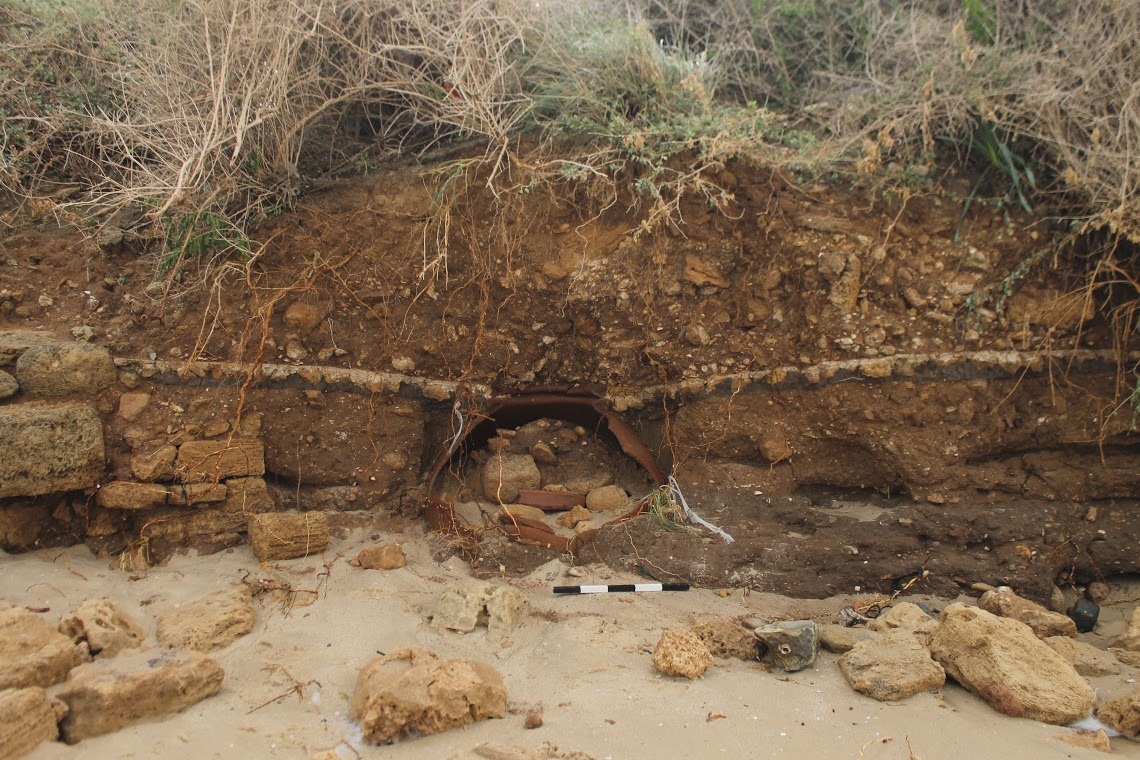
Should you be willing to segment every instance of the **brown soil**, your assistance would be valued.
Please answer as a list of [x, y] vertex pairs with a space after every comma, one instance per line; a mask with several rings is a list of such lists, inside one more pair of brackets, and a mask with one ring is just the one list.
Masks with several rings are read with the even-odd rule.
[[[387, 371], [509, 392], [535, 385], [593, 384], [613, 398], [636, 396], [642, 401], [623, 412], [675, 472], [693, 509], [737, 538], [732, 545], [699, 530], [667, 530], [639, 520], [603, 530], [585, 558], [710, 585], [739, 585], [811, 597], [869, 588], [882, 593], [924, 571], [922, 591], [953, 593], [974, 582], [1009, 583], [1036, 597], [1047, 596], [1059, 572], [1073, 582], [1140, 570], [1140, 450], [1110, 357], [1097, 362], [1050, 361], [1073, 349], [1112, 349], [1112, 336], [1058, 271], [1039, 266], [1026, 277], [1001, 313], [968, 305], [970, 293], [989, 292], [1046, 242], [1046, 224], [976, 204], [953, 241], [962, 205], [943, 195], [876, 200], [851, 189], [796, 185], [766, 172], [734, 165], [719, 178], [735, 190], [736, 206], [722, 216], [695, 199], [682, 204], [683, 226], [637, 236], [638, 215], [622, 202], [595, 216], [585, 198], [526, 197], [507, 217], [493, 215], [489, 193], [472, 191], [456, 204], [445, 267], [420, 276], [436, 249], [431, 194], [412, 167], [327, 185], [258, 231], [261, 253], [244, 267], [185, 261], [168, 287], [152, 284], [157, 258], [128, 237], [102, 247], [46, 220], [28, 220], [0, 236], [0, 329], [76, 330], [124, 358], [275, 363]], [[416, 514], [423, 494], [415, 487], [450, 431], [450, 399], [429, 402], [315, 382], [252, 384], [247, 390], [189, 374], [146, 386], [156, 397], [146, 417], [134, 424], [108, 418], [112, 477], [126, 477], [131, 450], [199, 433], [213, 420], [261, 412], [269, 474], [280, 502], [310, 509]], [[1039, 356], [1021, 366], [942, 363], [941, 369], [899, 375], [890, 368], [900, 357], [955, 356], [992, 349]], [[118, 516], [93, 539], [86, 511], [58, 530], [114, 550], [140, 525]], [[541, 548], [489, 543], [481, 560], [522, 573], [550, 558]], [[817, 369], [846, 360], [865, 360], [858, 372]], [[103, 412], [112, 412], [119, 387], [102, 398]], [[763, 382], [731, 380], [768, 370]]]

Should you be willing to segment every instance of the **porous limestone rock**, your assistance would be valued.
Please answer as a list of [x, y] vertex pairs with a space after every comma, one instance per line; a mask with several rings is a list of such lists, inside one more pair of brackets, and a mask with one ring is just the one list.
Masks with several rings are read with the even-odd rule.
[[1066, 615], [1051, 611], [1036, 603], [1018, 596], [1009, 586], [1002, 586], [984, 593], [979, 601], [979, 606], [990, 613], [1003, 617], [1018, 620], [1031, 628], [1037, 637], [1042, 639], [1052, 636], [1076, 637], [1077, 633], [1076, 623]]
[[590, 510], [580, 505], [576, 506], [560, 515], [556, 518], [556, 522], [560, 525], [567, 528], [575, 528], [579, 523], [590, 520], [592, 516]]
[[541, 476], [534, 459], [528, 455], [506, 454], [501, 453], [488, 459], [483, 466], [481, 482], [485, 497], [495, 503], [509, 504], [516, 501], [521, 490], [540, 488]]
[[500, 673], [483, 662], [462, 658], [444, 661], [430, 651], [416, 647], [402, 647], [387, 655], [375, 658], [359, 674], [350, 705], [349, 716], [360, 724], [365, 742], [373, 744], [387, 743], [411, 736], [434, 734], [490, 718], [502, 718], [506, 713], [507, 693]]
[[713, 657], [709, 650], [696, 634], [689, 630], [671, 629], [664, 631], [652, 654], [652, 662], [656, 669], [666, 675], [683, 677], [693, 679], [700, 677], [713, 662]]
[[735, 658], [743, 660], [756, 660], [759, 652], [757, 639], [753, 633], [734, 619], [718, 618], [697, 625], [692, 631], [715, 658]]
[[894, 630], [905, 630], [914, 635], [925, 644], [929, 642], [930, 637], [938, 626], [938, 622], [917, 605], [907, 602], [901, 602], [890, 607], [878, 617], [870, 621], [867, 626], [869, 630], [884, 633]]
[[34, 686], [47, 687], [64, 680], [70, 670], [86, 660], [86, 653], [67, 637], [47, 623], [43, 617], [22, 607], [11, 607], [6, 609], [0, 609], [0, 689]]
[[103, 430], [99, 414], [92, 408], [80, 405], [50, 406], [17, 405], [0, 407], [0, 497], [33, 496], [94, 487], [103, 476], [105, 468]]
[[265, 471], [265, 453], [263, 444], [256, 439], [236, 438], [230, 440], [202, 440], [186, 442], [179, 447], [175, 469], [184, 481], [211, 481], [219, 478], [238, 477], [261, 477]]
[[587, 494], [587, 508], [593, 512], [601, 511], [606, 512], [619, 512], [625, 509], [629, 505], [630, 497], [623, 487], [615, 485], [607, 485], [590, 490]]
[[146, 635], [141, 627], [109, 599], [87, 599], [60, 621], [59, 631], [77, 644], [85, 642], [91, 654], [112, 657], [127, 649], [140, 647]]
[[432, 617], [433, 627], [469, 633], [480, 623], [486, 623], [490, 636], [507, 636], [526, 614], [528, 607], [525, 597], [515, 588], [474, 579], [462, 579], [449, 584], [442, 593]]
[[158, 619], [156, 637], [161, 644], [172, 649], [187, 649], [204, 652], [227, 646], [238, 638], [247, 634], [253, 629], [255, 618], [252, 596], [248, 586], [242, 584], [227, 590], [215, 592], [162, 614]]
[[945, 681], [945, 670], [931, 658], [930, 652], [911, 631], [901, 628], [886, 632], [880, 637], [859, 642], [839, 658], [839, 666], [849, 684], [857, 691], [881, 701], [898, 701], [917, 693], [941, 688]]
[[14, 395], [19, 391], [19, 386], [15, 378], [7, 372], [0, 370], [0, 400], [9, 398]]
[[1071, 733], [1059, 735], [1055, 738], [1059, 741], [1075, 747], [1091, 749], [1106, 753], [1112, 753], [1111, 742], [1106, 732], [1102, 729], [1096, 731], [1078, 730]]
[[821, 647], [830, 652], [841, 654], [849, 651], [859, 642], [880, 638], [881, 633], [863, 628], [848, 627], [836, 624], [822, 624], [817, 626]]
[[330, 538], [327, 517], [323, 512], [269, 512], [250, 516], [248, 520], [248, 535], [254, 553], [261, 562], [303, 557], [322, 552], [328, 545]]
[[130, 469], [136, 479], [143, 482], [151, 482], [174, 479], [175, 461], [177, 454], [177, 447], [167, 444], [152, 450], [134, 454], [130, 462]]
[[1137, 607], [1133, 612], [1126, 630], [1113, 642], [1112, 647], [1118, 649], [1133, 652], [1140, 652], [1140, 607]]
[[67, 704], [68, 714], [59, 725], [64, 739], [69, 744], [115, 731], [137, 720], [180, 711], [219, 692], [224, 676], [222, 668], [212, 659], [196, 652], [156, 649], [130, 650], [113, 659], [103, 659], [75, 668], [54, 696]]
[[360, 551], [357, 557], [358, 564], [365, 569], [391, 570], [405, 567], [407, 563], [407, 558], [404, 550], [399, 544], [394, 543], [385, 545], [368, 547]]
[[58, 396], [97, 392], [110, 386], [116, 381], [117, 375], [113, 359], [106, 348], [83, 342], [70, 342], [37, 345], [27, 348], [16, 362], [16, 376], [21, 389], [28, 395]]
[[1107, 701], [1097, 709], [1097, 716], [1104, 724], [1131, 739], [1140, 739], [1140, 688], [1131, 692]]
[[1046, 644], [1064, 659], [1071, 664], [1080, 675], [1090, 677], [1120, 674], [1120, 663], [1112, 654], [1081, 641], [1062, 636], [1053, 636], [1043, 639]]
[[28, 688], [0, 690], [0, 758], [17, 758], [30, 752], [42, 742], [58, 739], [58, 722], [66, 713], [66, 706], [57, 700], [49, 698], [42, 687], [28, 687]]
[[1036, 636], [1030, 627], [1019, 621], [994, 615], [984, 610], [955, 603], [943, 610], [941, 621], [931, 640], [930, 647], [935, 660], [961, 685], [985, 699], [993, 708], [1004, 714], [1048, 723], [1065, 724], [1081, 720], [1088, 715], [1095, 701], [1094, 691], [1071, 665]]

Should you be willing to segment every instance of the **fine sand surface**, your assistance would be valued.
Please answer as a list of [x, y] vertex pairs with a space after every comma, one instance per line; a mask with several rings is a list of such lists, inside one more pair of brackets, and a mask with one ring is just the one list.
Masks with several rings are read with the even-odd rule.
[[[53, 623], [87, 597], [109, 597], [140, 623], [152, 641], [158, 613], [249, 578], [271, 578], [300, 590], [319, 590], [319, 597], [299, 591], [290, 608], [279, 593], [263, 593], [256, 600], [258, 620], [252, 633], [214, 655], [227, 673], [221, 693], [178, 714], [142, 722], [74, 746], [42, 743], [31, 758], [307, 758], [330, 748], [343, 758], [464, 758], [482, 742], [533, 749], [546, 742], [601, 758], [885, 758], [933, 760], [1105, 757], [1094, 750], [1073, 748], [1055, 739], [1070, 729], [1002, 716], [956, 684], [897, 703], [881, 703], [851, 691], [836, 665], [837, 656], [823, 651], [813, 668], [789, 675], [737, 660], [720, 660], [695, 682], [662, 676], [652, 668], [649, 653], [665, 628], [690, 626], [712, 617], [746, 615], [765, 620], [792, 616], [831, 620], [848, 599], [800, 600], [735, 590], [725, 599], [706, 589], [669, 593], [553, 596], [555, 583], [635, 582], [602, 566], [586, 566], [584, 578], [566, 578], [567, 565], [555, 559], [513, 584], [528, 596], [532, 612], [506, 640], [492, 640], [482, 626], [469, 634], [437, 632], [427, 622], [443, 585], [471, 573], [457, 558], [440, 565], [431, 558], [432, 538], [411, 527], [405, 534], [379, 533], [380, 541], [401, 540], [408, 554], [408, 566], [394, 571], [361, 570], [347, 563], [372, 538], [360, 530], [334, 542], [325, 555], [261, 566], [246, 546], [207, 557], [180, 556], [133, 579], [81, 546], [0, 558], [0, 601], [37, 608]], [[384, 747], [363, 746], [346, 715], [358, 671], [376, 654], [404, 645], [420, 645], [447, 657], [481, 658], [503, 673], [511, 709], [506, 718]], [[1092, 680], [1105, 695], [1135, 687], [1137, 670], [1125, 666], [1122, 675]], [[1140, 758], [1140, 744], [1119, 738], [1111, 740], [1116, 756]], [[535, 730], [524, 729], [524, 714], [541, 706], [546, 724]], [[1106, 607], [1109, 633], [1124, 626], [1121, 612]]]

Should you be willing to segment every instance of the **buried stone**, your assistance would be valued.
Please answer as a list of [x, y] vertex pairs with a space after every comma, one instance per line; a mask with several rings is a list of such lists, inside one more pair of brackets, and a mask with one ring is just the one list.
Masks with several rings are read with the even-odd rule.
[[759, 642], [760, 660], [788, 672], [796, 672], [812, 665], [819, 650], [819, 638], [816, 624], [809, 620], [778, 622], [756, 628], [754, 634]]

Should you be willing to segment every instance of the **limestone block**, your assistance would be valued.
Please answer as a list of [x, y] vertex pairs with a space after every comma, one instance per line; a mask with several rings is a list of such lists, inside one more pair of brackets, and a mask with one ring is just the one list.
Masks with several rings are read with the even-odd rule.
[[867, 626], [869, 630], [884, 633], [894, 630], [906, 630], [914, 635], [925, 644], [929, 642], [930, 637], [938, 626], [938, 622], [918, 606], [908, 602], [901, 602], [890, 607], [878, 617], [870, 621]]
[[327, 517], [321, 512], [282, 512], [252, 515], [248, 520], [248, 533], [254, 553], [262, 561], [281, 560], [307, 556], [320, 553], [327, 547], [330, 539]]
[[156, 636], [160, 644], [173, 649], [187, 649], [206, 652], [227, 646], [252, 631], [255, 620], [254, 605], [249, 588], [243, 584], [228, 590], [216, 592], [166, 612], [159, 617]]
[[449, 584], [442, 593], [432, 617], [432, 627], [470, 633], [479, 623], [485, 623], [491, 636], [504, 636], [510, 633], [527, 613], [528, 605], [525, 598], [516, 588], [473, 579], [464, 579]]
[[59, 631], [77, 644], [85, 643], [92, 655], [112, 657], [127, 649], [138, 648], [146, 637], [141, 627], [109, 599], [87, 599], [60, 621]]
[[211, 481], [219, 478], [257, 476], [264, 475], [264, 447], [259, 441], [251, 439], [235, 438], [228, 442], [226, 440], [192, 441], [182, 444], [179, 449], [176, 461], [176, 470], [185, 481]]
[[224, 676], [222, 668], [212, 659], [196, 652], [148, 649], [130, 651], [112, 659], [102, 659], [76, 668], [54, 695], [68, 705], [68, 714], [59, 725], [64, 739], [69, 744], [115, 731], [137, 720], [180, 711], [219, 692]]
[[83, 652], [71, 640], [48, 624], [41, 616], [21, 607], [11, 607], [0, 611], [0, 689], [34, 686], [47, 687], [64, 680], [70, 670], [86, 660]]
[[1088, 677], [1115, 675], [1121, 672], [1120, 663], [1110, 652], [1106, 652], [1084, 642], [1063, 636], [1052, 636], [1044, 639], [1045, 643], [1054, 651], [1073, 666], [1079, 674]]
[[529, 455], [500, 454], [487, 460], [482, 471], [482, 485], [485, 497], [496, 503], [509, 504], [517, 500], [520, 490], [540, 488], [541, 475], [533, 458]]
[[881, 633], [863, 628], [848, 627], [834, 624], [817, 625], [821, 647], [830, 652], [841, 654], [850, 651], [858, 642], [880, 638]]
[[982, 609], [1002, 617], [1015, 619], [1029, 626], [1039, 638], [1043, 639], [1052, 636], [1076, 637], [1077, 633], [1075, 622], [1066, 615], [1051, 611], [1036, 603], [1018, 596], [1007, 585], [985, 592], [979, 601], [979, 605]]
[[164, 485], [149, 483], [137, 483], [126, 481], [115, 481], [104, 485], [96, 493], [96, 503], [106, 509], [146, 509], [166, 505], [168, 492]]
[[167, 503], [174, 506], [190, 506], [204, 504], [215, 504], [223, 502], [227, 499], [227, 485], [220, 483], [187, 483], [168, 487]]
[[587, 508], [592, 511], [619, 512], [624, 511], [629, 504], [630, 498], [624, 488], [616, 485], [608, 485], [593, 489], [587, 493]]
[[758, 660], [759, 648], [755, 635], [734, 619], [720, 618], [707, 621], [693, 628], [692, 631], [715, 658], [734, 658], [749, 661]]
[[943, 610], [941, 621], [931, 640], [930, 647], [935, 660], [961, 685], [985, 699], [995, 710], [1007, 715], [1058, 724], [1067, 724], [1086, 718], [1095, 702], [1093, 690], [1071, 665], [1036, 636], [1030, 627], [1019, 621], [994, 615], [984, 610], [955, 603]]
[[28, 395], [57, 396], [97, 392], [110, 386], [116, 381], [117, 375], [113, 359], [106, 348], [87, 343], [71, 342], [30, 346], [18, 359], [16, 365], [16, 376], [21, 389]]
[[7, 372], [0, 370], [0, 400], [6, 399], [16, 394], [19, 390], [19, 386], [15, 378]]
[[23, 353], [33, 346], [40, 346], [53, 344], [61, 342], [60, 337], [53, 333], [41, 331], [28, 331], [16, 330], [14, 331], [0, 331], [0, 368], [14, 365]]
[[374, 659], [359, 674], [350, 706], [350, 718], [360, 723], [364, 741], [373, 744], [387, 743], [410, 736], [433, 734], [489, 718], [502, 718], [506, 711], [507, 695], [501, 674], [489, 665], [475, 660], [465, 659], [442, 660], [432, 652], [417, 647], [402, 647], [385, 656]]
[[1097, 716], [1102, 722], [1109, 727], [1132, 739], [1140, 739], [1140, 690], [1133, 690], [1132, 692], [1110, 700], [1106, 702], [1097, 709]]
[[929, 651], [912, 632], [904, 629], [895, 629], [875, 639], [868, 639], [857, 643], [839, 659], [839, 666], [849, 684], [856, 690], [880, 701], [894, 701], [904, 699], [917, 693], [941, 688], [945, 681], [945, 673], [942, 667], [932, 659]]
[[88, 406], [73, 405], [49, 407], [19, 405], [0, 408], [0, 494], [0, 498], [16, 496], [32, 496], [88, 488], [97, 484], [104, 474], [104, 449], [102, 424], [96, 411]]
[[154, 450], [143, 453], [137, 453], [131, 458], [130, 467], [132, 473], [136, 479], [142, 482], [166, 481], [174, 479], [175, 461], [178, 450], [176, 446], [167, 444]]
[[42, 742], [55, 740], [58, 736], [58, 721], [66, 711], [66, 706], [48, 697], [43, 689], [38, 686], [19, 689], [0, 690], [0, 758], [17, 758], [30, 752]]

